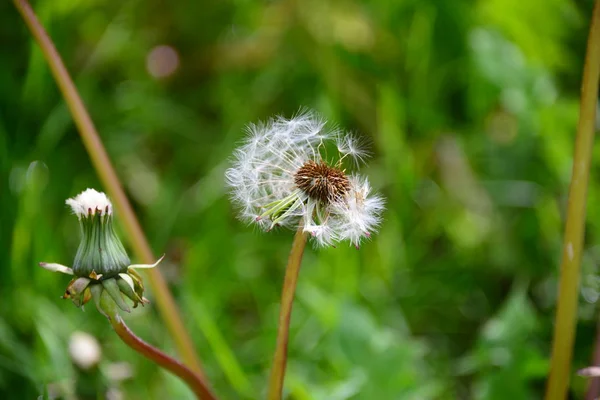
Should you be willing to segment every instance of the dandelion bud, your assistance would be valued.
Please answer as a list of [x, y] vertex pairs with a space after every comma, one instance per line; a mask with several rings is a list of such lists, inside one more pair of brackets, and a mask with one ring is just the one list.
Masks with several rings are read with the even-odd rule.
[[88, 189], [77, 196], [66, 201], [78, 218], [80, 224], [82, 235], [80, 244], [74, 260], [73, 271], [75, 276], [89, 277], [93, 272], [106, 278], [115, 276], [126, 271], [130, 261], [122, 244], [114, 231], [113, 224], [112, 205], [105, 194], [92, 189]]
[[138, 268], [154, 268], [164, 256], [152, 265], [140, 264], [130, 265], [130, 260], [120, 240], [115, 233], [113, 226], [112, 204], [105, 194], [92, 189], [88, 189], [77, 196], [66, 201], [78, 218], [81, 226], [82, 238], [75, 257], [73, 268], [54, 263], [40, 263], [41, 267], [53, 272], [60, 272], [75, 276], [68, 285], [63, 296], [64, 299], [70, 299], [77, 307], [81, 307], [92, 299], [101, 313], [108, 316], [107, 312], [113, 313], [117, 305], [121, 310], [129, 312], [130, 308], [125, 298], [132, 300], [135, 308], [139, 304], [145, 305], [149, 301], [143, 296], [144, 288], [141, 276], [134, 270]]

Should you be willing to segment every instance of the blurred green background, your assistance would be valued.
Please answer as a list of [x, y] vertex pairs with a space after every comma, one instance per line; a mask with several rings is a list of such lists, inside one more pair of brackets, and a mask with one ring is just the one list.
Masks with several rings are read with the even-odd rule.
[[[223, 175], [233, 150], [243, 136], [245, 125], [279, 114], [290, 117], [301, 107], [313, 108], [339, 127], [370, 139], [373, 157], [363, 171], [387, 198], [388, 207], [380, 233], [358, 250], [348, 246], [306, 251], [293, 315], [286, 391], [289, 399], [540, 399], [548, 368], [565, 202], [570, 174], [581, 71], [592, 1], [547, 0], [257, 1], [168, 1], [42, 0], [33, 4], [75, 80], [156, 254], [168, 254], [160, 268], [169, 281], [214, 388], [225, 399], [253, 399], [263, 397], [275, 341], [279, 296], [292, 233], [282, 230], [265, 234], [238, 221], [227, 197]], [[126, 348], [92, 306], [83, 312], [61, 298], [69, 278], [37, 268], [38, 261], [71, 264], [79, 239], [78, 225], [63, 202], [88, 187], [103, 190], [40, 51], [10, 2], [1, 2], [0, 9], [0, 395], [1, 399], [65, 398], [180, 399], [191, 398], [184, 384]], [[600, 223], [599, 151], [596, 147], [591, 184], [574, 369], [590, 364], [596, 328]], [[125, 317], [139, 336], [173, 354], [175, 348], [153, 304]], [[68, 352], [71, 335], [81, 330], [97, 337], [103, 359], [88, 371], [75, 365]], [[587, 381], [572, 377], [572, 398], [582, 398]]]

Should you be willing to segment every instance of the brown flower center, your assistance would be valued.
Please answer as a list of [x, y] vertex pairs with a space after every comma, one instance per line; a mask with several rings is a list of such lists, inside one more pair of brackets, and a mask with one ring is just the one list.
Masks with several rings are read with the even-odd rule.
[[316, 162], [310, 159], [297, 171], [294, 177], [295, 184], [311, 198], [322, 202], [327, 203], [337, 200], [350, 191], [350, 181], [342, 170], [329, 166], [324, 161]]

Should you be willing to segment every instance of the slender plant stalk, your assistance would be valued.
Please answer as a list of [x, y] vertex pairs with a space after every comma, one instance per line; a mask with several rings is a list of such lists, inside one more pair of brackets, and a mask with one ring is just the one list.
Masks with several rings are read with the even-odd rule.
[[[22, 16], [35, 39], [41, 48], [45, 58], [69, 108], [94, 167], [120, 215], [134, 251], [137, 256], [143, 263], [152, 264], [155, 260], [146, 238], [126, 196], [106, 151], [79, 94], [62, 61], [52, 41], [39, 21], [29, 3], [25, 0], [14, 0], [14, 4]], [[204, 375], [192, 341], [186, 330], [175, 302], [159, 269], [148, 269], [149, 284], [156, 295], [158, 308], [176, 345], [179, 353], [187, 365], [199, 374]]]
[[578, 294], [580, 275], [580, 266], [585, 226], [587, 192], [596, 120], [597, 97], [600, 74], [600, 0], [596, 0], [592, 16], [583, 73], [579, 120], [576, 139], [571, 182], [569, 192], [560, 276], [558, 299], [555, 322], [550, 373], [545, 399], [550, 400], [565, 400], [567, 393], [571, 369], [572, 350], [576, 325]]
[[297, 285], [298, 277], [305, 246], [307, 239], [307, 234], [303, 232], [302, 226], [300, 227], [295, 234], [285, 273], [284, 282], [282, 291], [276, 347], [273, 364], [269, 381], [268, 396], [268, 400], [280, 400], [282, 397], [282, 393], [287, 360], [287, 351], [291, 316], [294, 296]]
[[131, 331], [119, 314], [115, 314], [108, 317], [113, 328], [119, 337], [131, 348], [152, 361], [171, 372], [187, 383], [198, 399], [207, 400], [216, 400], [216, 397], [213, 395], [203, 377], [183, 364], [142, 340]]

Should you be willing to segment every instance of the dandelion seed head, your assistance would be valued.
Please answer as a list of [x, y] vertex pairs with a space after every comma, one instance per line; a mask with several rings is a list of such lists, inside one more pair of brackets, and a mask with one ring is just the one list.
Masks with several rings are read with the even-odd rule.
[[[368, 156], [357, 136], [345, 136], [339, 132], [328, 130], [324, 120], [310, 112], [303, 112], [290, 119], [277, 117], [267, 122], [249, 125], [247, 129], [248, 134], [242, 145], [234, 151], [232, 166], [226, 171], [225, 178], [230, 189], [233, 202], [240, 208], [240, 218], [267, 231], [279, 226], [295, 229], [300, 224], [318, 246], [328, 246], [342, 240], [348, 240], [356, 246], [379, 225], [384, 203], [382, 197], [371, 195], [368, 180], [354, 176], [348, 176], [343, 166], [346, 156], [358, 163]], [[338, 148], [337, 157], [326, 155], [326, 147], [331, 144]]]

